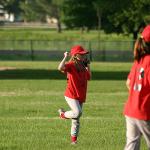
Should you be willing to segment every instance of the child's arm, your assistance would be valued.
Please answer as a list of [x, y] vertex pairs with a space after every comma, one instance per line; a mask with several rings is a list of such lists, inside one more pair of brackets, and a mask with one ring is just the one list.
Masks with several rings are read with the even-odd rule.
[[65, 63], [69, 54], [70, 53], [66, 52], [64, 53], [64, 57], [60, 63], [58, 67], [58, 71], [59, 70], [63, 72], [65, 68]]
[[130, 81], [129, 77], [126, 81], [126, 86], [129, 91], [130, 89]]

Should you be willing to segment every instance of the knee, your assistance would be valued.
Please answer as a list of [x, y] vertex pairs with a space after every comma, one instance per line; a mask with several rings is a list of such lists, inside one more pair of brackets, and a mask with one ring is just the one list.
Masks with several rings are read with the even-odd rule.
[[74, 118], [78, 118], [81, 117], [82, 113], [82, 111], [75, 111], [74, 114]]

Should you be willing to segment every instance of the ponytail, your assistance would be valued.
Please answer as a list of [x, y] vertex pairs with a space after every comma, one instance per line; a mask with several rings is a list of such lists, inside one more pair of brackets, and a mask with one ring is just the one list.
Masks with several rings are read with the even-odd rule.
[[141, 38], [137, 39], [136, 43], [135, 41], [134, 52], [134, 59], [138, 61], [140, 61], [141, 58], [147, 54], [150, 54], [150, 43], [149, 42], [145, 42], [143, 38], [144, 37], [139, 37]]

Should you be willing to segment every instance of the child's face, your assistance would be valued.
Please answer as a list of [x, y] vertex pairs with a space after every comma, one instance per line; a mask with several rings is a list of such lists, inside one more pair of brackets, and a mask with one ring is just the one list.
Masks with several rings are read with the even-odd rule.
[[81, 54], [83, 55], [79, 54], [76, 54], [76, 55], [78, 59], [83, 61], [86, 57], [86, 54]]

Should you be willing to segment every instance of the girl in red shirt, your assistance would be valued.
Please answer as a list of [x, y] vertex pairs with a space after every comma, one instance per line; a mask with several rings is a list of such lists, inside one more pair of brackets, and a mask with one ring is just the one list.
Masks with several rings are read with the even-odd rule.
[[149, 150], [150, 150], [150, 25], [148, 25], [143, 31], [141, 37], [136, 41], [134, 49], [134, 58], [135, 60], [127, 79], [126, 85], [129, 90], [129, 94], [128, 99], [125, 105], [124, 112], [126, 119], [126, 136], [127, 138], [126, 143], [125, 150], [139, 150], [140, 148], [140, 139], [143, 134], [143, 136], [147, 144]]
[[[64, 111], [63, 109], [59, 109], [59, 112], [60, 118], [65, 119], [72, 119], [71, 132], [71, 138], [72, 144], [76, 144], [77, 142], [77, 138], [79, 131], [80, 124], [79, 120], [81, 116], [82, 112], [82, 106], [86, 99], [87, 83], [88, 80], [90, 80], [91, 75], [89, 62], [86, 56], [86, 54], [89, 52], [85, 50], [79, 45], [72, 47], [70, 54], [69, 53], [67, 52], [64, 53], [64, 57], [60, 64], [59, 63], [58, 70], [59, 70], [67, 75], [67, 86], [64, 95], [67, 102], [71, 110], [69, 111]], [[69, 62], [66, 62], [67, 58], [71, 54], [71, 58]]]

